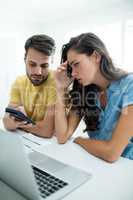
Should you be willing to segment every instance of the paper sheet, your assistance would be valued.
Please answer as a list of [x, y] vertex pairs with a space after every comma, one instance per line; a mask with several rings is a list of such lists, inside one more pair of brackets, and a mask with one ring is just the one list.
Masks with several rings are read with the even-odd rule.
[[34, 151], [34, 150], [37, 151], [39, 147], [40, 148], [42, 146], [44, 146], [52, 143], [51, 139], [48, 139], [33, 135], [34, 134], [23, 132], [25, 131], [19, 131], [18, 129], [17, 134], [21, 137], [23, 142], [25, 146]]

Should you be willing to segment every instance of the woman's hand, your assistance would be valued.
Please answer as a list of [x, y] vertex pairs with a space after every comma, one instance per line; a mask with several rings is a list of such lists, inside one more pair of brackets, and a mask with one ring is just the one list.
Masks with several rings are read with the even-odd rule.
[[75, 138], [73, 141], [74, 143], [79, 144], [80, 144], [80, 141], [82, 141], [82, 137], [78, 136], [80, 137]]
[[63, 90], [67, 88], [69, 88], [67, 87], [71, 84], [72, 80], [73, 79], [70, 79], [67, 75], [67, 61], [63, 63], [57, 68], [57, 69], [54, 74], [55, 81], [56, 83], [56, 87], [58, 91]]

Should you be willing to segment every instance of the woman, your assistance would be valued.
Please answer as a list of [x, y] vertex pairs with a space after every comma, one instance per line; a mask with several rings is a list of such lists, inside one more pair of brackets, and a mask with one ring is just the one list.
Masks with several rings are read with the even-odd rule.
[[[109, 162], [115, 162], [121, 155], [126, 158], [133, 159], [133, 144], [132, 140], [133, 136], [133, 75], [116, 68], [113, 63], [104, 44], [97, 36], [92, 33], [85, 33], [71, 39], [68, 43], [63, 46], [62, 53], [62, 63], [58, 68], [55, 74], [55, 78], [57, 90], [56, 116], [55, 123], [57, 138], [59, 143], [64, 143], [71, 137], [82, 118], [85, 122], [86, 126], [86, 130], [89, 136], [88, 138], [78, 137], [73, 141], [83, 147], [88, 152], [100, 158]], [[72, 90], [70, 91], [71, 105], [68, 115], [66, 112], [65, 95], [71, 81], [72, 83]]]

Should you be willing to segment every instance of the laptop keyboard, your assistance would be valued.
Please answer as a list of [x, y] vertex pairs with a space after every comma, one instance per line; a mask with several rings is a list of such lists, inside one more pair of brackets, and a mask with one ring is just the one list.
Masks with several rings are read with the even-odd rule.
[[58, 178], [57, 178], [54, 176], [33, 166], [32, 165], [33, 172], [34, 172], [37, 184], [38, 184], [41, 197], [45, 198], [49, 196], [62, 188], [68, 185], [68, 183]]

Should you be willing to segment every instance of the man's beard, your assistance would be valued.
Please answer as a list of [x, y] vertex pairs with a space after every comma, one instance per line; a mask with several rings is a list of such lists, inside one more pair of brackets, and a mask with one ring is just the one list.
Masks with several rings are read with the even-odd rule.
[[48, 76], [47, 74], [47, 76], [37, 75], [29, 75], [27, 72], [27, 75], [29, 79], [32, 83], [34, 86], [39, 86], [45, 82], [47, 80]]

